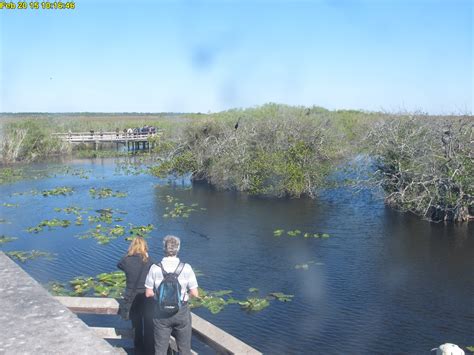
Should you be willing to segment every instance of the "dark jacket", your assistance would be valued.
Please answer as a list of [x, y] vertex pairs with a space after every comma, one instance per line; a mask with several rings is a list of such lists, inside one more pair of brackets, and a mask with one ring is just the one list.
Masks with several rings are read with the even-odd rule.
[[139, 278], [136, 289], [137, 293], [141, 293], [145, 292], [145, 280], [149, 270], [153, 262], [150, 257], [145, 264], [140, 276], [140, 270], [143, 264], [144, 264], [141, 255], [135, 255], [129, 256], [127, 255], [121, 259], [117, 265], [117, 267], [125, 272], [126, 276], [126, 293], [130, 293], [133, 289], [137, 281], [137, 278]]

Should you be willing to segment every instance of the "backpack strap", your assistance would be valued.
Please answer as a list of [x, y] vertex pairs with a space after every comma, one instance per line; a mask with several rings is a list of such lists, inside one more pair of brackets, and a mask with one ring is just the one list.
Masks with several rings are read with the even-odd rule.
[[185, 266], [185, 263], [180, 262], [175, 271], [174, 270], [174, 274], [178, 277], [181, 273], [183, 270]]
[[163, 278], [168, 274], [164, 269], [161, 263], [161, 262], [156, 265], [160, 267], [162, 272]]

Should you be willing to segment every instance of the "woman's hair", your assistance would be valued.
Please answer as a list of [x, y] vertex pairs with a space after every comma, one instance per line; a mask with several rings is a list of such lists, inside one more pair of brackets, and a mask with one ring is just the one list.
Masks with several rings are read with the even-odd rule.
[[180, 240], [177, 236], [167, 235], [163, 240], [163, 248], [165, 256], [176, 256], [180, 248]]
[[139, 236], [136, 236], [132, 241], [128, 249], [128, 253], [127, 254], [128, 256], [137, 255], [141, 255], [143, 262], [147, 262], [148, 260], [148, 247], [146, 242], [144, 238]]

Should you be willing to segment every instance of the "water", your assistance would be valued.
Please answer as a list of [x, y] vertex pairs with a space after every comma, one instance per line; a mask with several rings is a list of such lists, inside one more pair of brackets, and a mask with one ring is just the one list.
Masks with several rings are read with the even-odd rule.
[[[368, 191], [355, 194], [349, 189], [325, 190], [318, 199], [280, 200], [250, 197], [237, 193], [216, 191], [203, 184], [192, 185], [185, 179], [176, 181], [172, 184], [148, 175], [117, 175], [115, 161], [108, 159], [69, 161], [68, 166], [90, 170], [89, 179], [66, 175], [0, 186], [2, 202], [19, 203], [18, 209], [0, 206], [1, 216], [12, 224], [0, 224], [1, 233], [20, 238], [2, 246], [2, 250], [45, 250], [56, 254], [55, 260], [37, 259], [20, 265], [41, 284], [55, 280], [65, 282], [78, 275], [95, 275], [116, 270], [116, 263], [126, 251], [128, 243], [121, 237], [107, 245], [98, 245], [95, 240], [81, 240], [76, 236], [92, 227], [86, 220], [84, 225], [45, 231], [36, 235], [23, 231], [44, 219], [61, 218], [73, 220], [73, 216], [55, 212], [53, 208], [73, 205], [92, 209], [113, 208], [128, 211], [120, 225], [153, 223], [156, 227], [148, 241], [152, 257], [159, 260], [162, 256], [161, 241], [165, 234], [174, 234], [182, 238], [181, 258], [204, 274], [197, 279], [205, 290], [233, 290], [235, 299], [248, 297], [248, 288], [257, 287], [262, 296], [272, 291], [295, 295], [292, 302], [272, 301], [269, 307], [260, 312], [248, 313], [231, 304], [215, 316], [205, 309], [195, 309], [196, 313], [263, 352], [275, 354], [320, 353], [423, 353], [445, 342], [452, 342], [462, 346], [474, 345], [474, 239], [473, 226], [432, 224], [387, 208], [381, 200]], [[165, 219], [165, 195], [171, 195], [187, 205], [195, 203], [207, 210], [194, 212], [186, 219]], [[30, 195], [12, 196], [14, 192], [51, 189], [60, 186], [69, 186], [75, 189], [74, 195], [48, 197]], [[327, 239], [306, 239], [302, 237], [272, 236], [275, 229], [299, 229], [303, 232], [328, 233], [331, 237]], [[127, 198], [94, 199], [87, 193], [90, 187], [105, 187], [128, 192]], [[295, 269], [295, 265], [312, 262], [307, 270]]]

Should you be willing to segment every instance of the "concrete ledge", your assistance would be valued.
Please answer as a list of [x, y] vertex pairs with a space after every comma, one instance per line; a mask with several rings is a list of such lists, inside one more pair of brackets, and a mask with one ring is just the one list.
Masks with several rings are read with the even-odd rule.
[[[208, 345], [219, 354], [246, 354], [259, 355], [262, 353], [248, 345], [239, 339], [233, 336], [209, 322], [193, 313], [191, 313], [192, 317], [192, 334], [204, 343]], [[116, 314], [120, 305], [117, 300], [109, 298], [79, 297], [67, 297], [57, 296], [56, 299], [71, 310], [75, 312], [82, 313], [111, 314]], [[118, 337], [117, 330], [111, 329], [100, 330], [101, 336], [114, 338]], [[171, 346], [176, 349], [176, 347], [171, 340]], [[122, 333], [119, 337], [123, 337]]]
[[123, 354], [123, 350], [113, 347], [101, 338], [74, 314], [54, 298], [39, 284], [2, 252], [0, 253], [0, 354]]

